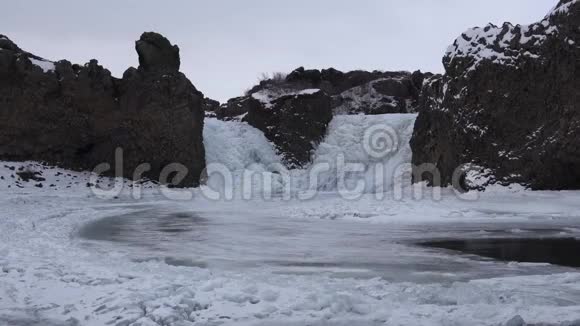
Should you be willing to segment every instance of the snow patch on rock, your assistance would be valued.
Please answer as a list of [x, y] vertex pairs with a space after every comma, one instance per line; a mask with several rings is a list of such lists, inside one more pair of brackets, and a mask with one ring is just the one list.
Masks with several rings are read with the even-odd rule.
[[516, 65], [517, 61], [525, 57], [535, 59], [539, 58], [539, 53], [536, 53], [537, 49], [550, 37], [558, 36], [559, 32], [558, 24], [555, 20], [556, 16], [567, 14], [573, 6], [577, 5], [580, 0], [574, 0], [566, 3], [562, 3], [547, 14], [540, 22], [528, 25], [514, 25], [505, 22], [502, 26], [497, 26], [491, 23], [484, 27], [477, 27], [467, 30], [448, 47], [445, 60], [450, 63], [460, 59], [470, 59], [465, 68], [468, 72], [475, 70], [482, 61], [490, 61], [497, 64], [508, 65]]
[[547, 14], [545, 18], [549, 18], [556, 15], [567, 14], [572, 6], [580, 2], [580, 0], [571, 0], [570, 2], [564, 3], [560, 3], [553, 9]]
[[41, 68], [45, 73], [50, 72], [55, 70], [55, 63], [47, 60], [41, 60], [30, 57], [29, 59], [32, 63], [33, 64]]
[[252, 98], [253, 98], [261, 102], [265, 107], [269, 109], [273, 107], [273, 102], [278, 99], [285, 96], [313, 95], [321, 91], [319, 89], [312, 89], [298, 90], [300, 91], [290, 89], [281, 88], [277, 89], [264, 89], [257, 92], [251, 94]]
[[341, 115], [352, 114], [352, 112], [375, 112], [386, 106], [396, 109], [401, 104], [392, 96], [384, 95], [377, 91], [374, 85], [379, 82], [383, 81], [388, 79], [382, 78], [360, 86], [354, 87], [343, 92], [338, 97], [342, 100], [342, 104], [333, 109], [336, 115]]

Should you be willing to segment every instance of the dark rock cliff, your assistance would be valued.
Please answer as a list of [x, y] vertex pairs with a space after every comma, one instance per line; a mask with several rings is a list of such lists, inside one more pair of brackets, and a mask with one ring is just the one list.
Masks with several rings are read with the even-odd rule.
[[311, 154], [315, 147], [325, 136], [328, 125], [332, 119], [331, 99], [324, 91], [316, 90], [308, 90], [282, 96], [274, 99], [270, 102], [260, 101], [252, 98], [247, 101], [249, 110], [243, 120], [263, 131], [266, 137], [274, 143], [280, 152], [285, 163], [290, 168], [299, 168], [310, 162]]
[[424, 84], [412, 144], [414, 165], [434, 164], [441, 176], [440, 182], [429, 173], [416, 177], [416, 181], [426, 180], [434, 184], [450, 185], [454, 174], [464, 164], [471, 164], [466, 173], [456, 173], [455, 186], [481, 189], [492, 183], [519, 183], [534, 189], [580, 189], [580, 29], [580, 2], [576, 0], [564, 0], [540, 22], [529, 25], [514, 25], [506, 23], [501, 26], [490, 25], [469, 30], [460, 36], [448, 50], [443, 60], [446, 74], [428, 79]]
[[144, 33], [136, 43], [140, 64], [139, 68], [129, 68], [120, 79], [115, 78], [95, 60], [81, 66], [66, 61], [52, 62], [23, 51], [5, 36], [0, 35], [0, 160], [30, 160], [42, 161], [67, 168], [91, 170], [101, 163], [107, 163], [115, 167], [115, 148], [123, 149], [123, 177], [132, 178], [137, 167], [143, 163], [148, 163], [151, 167], [142, 175], [153, 180], [158, 180], [164, 167], [171, 163], [180, 163], [188, 169], [188, 175], [175, 185], [184, 186], [199, 185], [201, 173], [205, 166], [205, 158], [202, 135], [204, 97], [179, 70], [179, 48], [170, 44], [166, 38], [156, 33]]
[[308, 89], [319, 89], [331, 97], [331, 106], [334, 114], [369, 114], [404, 113], [415, 112], [415, 110], [424, 78], [433, 76], [431, 74], [418, 71], [413, 73], [407, 72], [358, 71], [342, 72], [332, 68], [320, 70], [312, 69], [308, 70], [301, 67], [296, 69], [286, 76], [279, 74], [273, 78], [264, 79], [260, 83], [249, 90], [245, 96], [234, 98], [219, 107], [210, 107], [211, 115], [224, 120], [236, 119], [247, 112], [252, 104], [246, 100], [254, 94], [265, 94], [271, 98]]

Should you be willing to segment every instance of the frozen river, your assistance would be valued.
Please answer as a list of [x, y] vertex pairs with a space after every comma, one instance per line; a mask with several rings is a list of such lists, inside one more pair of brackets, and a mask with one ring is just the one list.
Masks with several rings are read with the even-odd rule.
[[[5, 213], [0, 220], [0, 325], [208, 325], [474, 325], [501, 326], [520, 315], [528, 324], [569, 325], [580, 319], [580, 273], [576, 268], [541, 263], [518, 263], [508, 261], [523, 253], [533, 253], [525, 261], [534, 261], [539, 255], [574, 258], [579, 248], [573, 239], [580, 236], [579, 193], [486, 193], [477, 201], [461, 201], [447, 195], [440, 201], [376, 201], [367, 199], [347, 202], [331, 195], [307, 202], [257, 201], [210, 202], [199, 199], [189, 202], [174, 202], [152, 195], [140, 201], [133, 201], [126, 197], [111, 201], [92, 199], [76, 190], [60, 196], [32, 188], [26, 195], [6, 193], [1, 198]], [[527, 239], [565, 239], [554, 242], [531, 242]], [[492, 258], [499, 252], [504, 260]], [[506, 244], [498, 249], [496, 243]]]
[[[436, 242], [463, 239], [482, 241], [495, 240], [501, 247], [504, 239], [511, 239], [511, 248], [498, 248], [509, 261], [514, 241], [527, 239], [572, 238], [580, 236], [580, 225], [566, 219], [518, 222], [464, 223], [456, 221], [448, 223], [396, 224], [376, 224], [342, 220], [312, 219], [293, 219], [271, 216], [251, 215], [240, 217], [231, 212], [205, 214], [172, 210], [168, 208], [138, 209], [132, 213], [102, 219], [84, 226], [78, 234], [95, 250], [124, 252], [132, 261], [156, 260], [175, 266], [199, 267], [211, 270], [250, 271], [254, 269], [284, 274], [327, 273], [336, 277], [374, 278], [380, 277], [388, 281], [437, 282], [449, 282], [508, 276], [547, 274], [570, 271], [575, 269], [542, 263], [542, 254], [551, 255], [527, 244], [532, 249], [525, 253], [534, 263], [511, 263], [474, 255], [473, 251], [465, 253], [445, 249], [454, 247], [430, 248], [419, 244], [435, 241], [435, 246], [442, 246]], [[571, 248], [568, 255], [574, 259], [576, 252]]]

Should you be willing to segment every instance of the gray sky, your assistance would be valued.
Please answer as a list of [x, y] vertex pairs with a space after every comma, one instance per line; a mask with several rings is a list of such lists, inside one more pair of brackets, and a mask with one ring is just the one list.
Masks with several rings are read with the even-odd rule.
[[143, 31], [154, 31], [162, 33], [181, 48], [181, 69], [205, 95], [222, 101], [240, 95], [254, 84], [263, 72], [283, 71], [288, 72], [299, 66], [310, 68], [334, 67], [341, 70], [365, 69], [442, 71], [441, 59], [447, 46], [467, 28], [493, 22], [531, 23], [540, 19], [556, 4], [557, 0], [298, 0], [287, 1], [267, 0], [192, 0], [188, 1], [108, 0], [58, 0], [52, 1], [0, 0], [2, 15], [0, 22], [0, 34], [6, 34], [23, 49], [51, 60], [67, 59], [75, 63], [83, 63], [94, 57], [116, 76], [121, 76], [126, 67], [139, 65], [133, 44]]

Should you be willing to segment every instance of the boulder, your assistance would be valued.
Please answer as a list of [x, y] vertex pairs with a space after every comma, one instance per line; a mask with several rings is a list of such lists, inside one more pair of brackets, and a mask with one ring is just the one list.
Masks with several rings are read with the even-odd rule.
[[[158, 181], [162, 170], [168, 163], [179, 163], [189, 168], [189, 174], [175, 185], [182, 186], [199, 185], [201, 173], [205, 166], [205, 157], [202, 138], [203, 124], [203, 96], [178, 69], [179, 65], [178, 49], [163, 37], [154, 33], [145, 33], [136, 44], [140, 65], [138, 69], [131, 68], [126, 71], [122, 79], [112, 77], [110, 72], [93, 60], [84, 65], [74, 65], [67, 61], [52, 62], [22, 51], [5, 36], [0, 36], [0, 140], [0, 159], [17, 161], [34, 160], [77, 170], [91, 170], [101, 163], [107, 163], [115, 167], [115, 152], [117, 148], [123, 149], [123, 168], [121, 172], [124, 177], [132, 178], [135, 170], [141, 163], [148, 163], [152, 167], [143, 176]], [[115, 170], [109, 170], [107, 174], [114, 174]]]
[[203, 106], [206, 118], [207, 117], [216, 117], [216, 113], [219, 109], [221, 105], [219, 101], [211, 99], [212, 98], [205, 97], [203, 101]]
[[257, 108], [261, 107], [261, 103], [257, 100], [250, 96], [241, 96], [243, 97], [238, 97], [228, 100], [228, 102], [223, 104], [215, 110], [215, 115], [218, 119], [226, 121], [235, 120], [241, 120], [248, 112]]
[[412, 78], [419, 79], [424, 75], [418, 71], [412, 74], [406, 73], [382, 77], [363, 84], [359, 86], [352, 87], [333, 97], [334, 102], [333, 107], [335, 114], [365, 114], [369, 115], [393, 113], [410, 113], [415, 111], [420, 92], [420, 88]]
[[503, 184], [518, 183], [533, 189], [580, 189], [580, 30], [580, 3], [576, 0], [563, 0], [540, 22], [529, 25], [513, 25], [507, 22], [501, 26], [490, 24], [482, 28], [471, 29], [461, 35], [449, 48], [444, 58], [445, 74], [429, 78], [425, 81], [418, 108], [419, 112], [411, 142], [414, 165], [432, 164], [441, 177], [434, 177], [429, 173], [419, 176], [416, 169], [415, 181], [427, 181], [435, 185], [449, 185], [482, 190], [486, 185], [496, 183]]
[[147, 71], [161, 71], [165, 70], [170, 71], [179, 71], [180, 64], [179, 47], [176, 45], [171, 45], [168, 39], [157, 33], [151, 32], [145, 32], [136, 43], [136, 50], [139, 56], [140, 69]]

